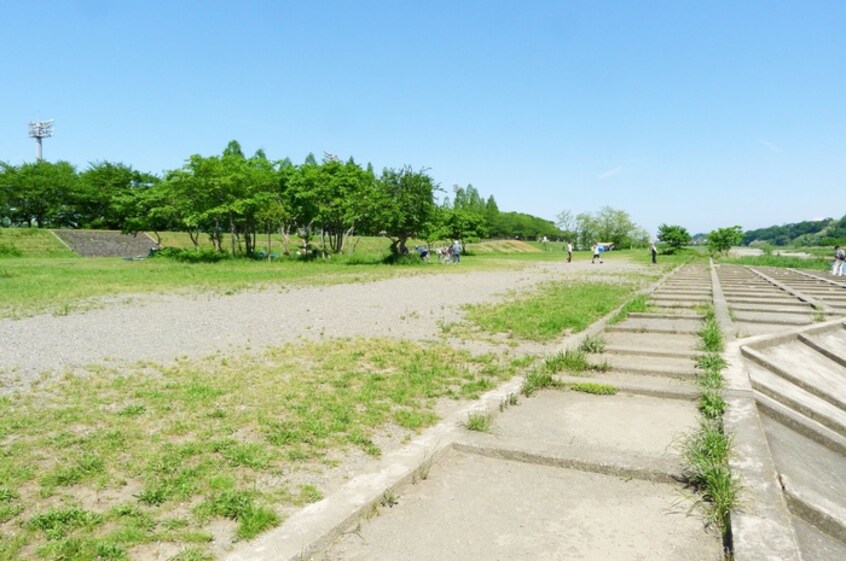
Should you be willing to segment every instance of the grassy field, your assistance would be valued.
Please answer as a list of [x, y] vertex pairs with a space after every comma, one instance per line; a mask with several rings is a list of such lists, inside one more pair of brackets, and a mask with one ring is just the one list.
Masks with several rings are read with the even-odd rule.
[[[252, 288], [308, 284], [312, 285], [370, 281], [402, 275], [485, 270], [519, 266], [530, 261], [561, 259], [562, 255], [543, 251], [523, 242], [487, 242], [469, 246], [471, 254], [463, 258], [459, 269], [439, 265], [434, 258], [427, 264], [414, 260], [404, 265], [385, 265], [381, 260], [388, 255], [389, 240], [382, 238], [356, 238], [350, 243], [356, 250], [350, 255], [309, 261], [287, 258], [271, 262], [245, 259], [230, 259], [215, 263], [184, 263], [162, 257], [129, 262], [119, 258], [83, 258], [73, 255], [50, 231], [34, 229], [0, 229], [0, 246], [14, 249], [0, 256], [0, 286], [4, 295], [0, 307], [0, 317], [17, 318], [45, 312], [60, 315], [94, 306], [98, 298], [161, 292], [186, 291], [211, 291], [230, 293]], [[191, 247], [187, 234], [163, 234], [163, 241], [174, 247]], [[520, 253], [503, 253], [515, 244], [521, 247]]]
[[247, 539], [279, 523], [291, 507], [321, 499], [325, 490], [309, 482], [309, 475], [328, 469], [354, 450], [376, 457], [382, 452], [373, 435], [390, 425], [410, 435], [438, 421], [434, 408], [439, 399], [473, 399], [515, 374], [513, 367], [490, 356], [473, 356], [458, 350], [397, 341], [356, 339], [286, 346], [255, 355], [188, 361], [167, 368], [150, 364], [133, 371], [102, 370], [41, 384], [33, 391], [0, 399], [0, 559], [127, 560], [148, 544], [166, 542], [201, 559], [211, 558], [209, 522], [229, 519], [235, 539]]

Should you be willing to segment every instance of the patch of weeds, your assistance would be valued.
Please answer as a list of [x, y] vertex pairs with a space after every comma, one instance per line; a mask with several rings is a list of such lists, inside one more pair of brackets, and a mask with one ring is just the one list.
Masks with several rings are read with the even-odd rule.
[[586, 393], [598, 395], [615, 395], [618, 391], [616, 387], [610, 384], [594, 383], [575, 383], [568, 386], [571, 390]]
[[482, 378], [477, 380], [463, 384], [460, 388], [460, 395], [467, 399], [476, 399], [481, 396], [481, 394], [494, 388], [496, 384], [491, 380], [486, 378]]
[[706, 319], [699, 331], [699, 335], [702, 342], [702, 347], [706, 352], [713, 353], [721, 353], [724, 349], [724, 341], [722, 333], [717, 322], [711, 319]]
[[52, 540], [62, 538], [69, 529], [76, 528], [92, 528], [100, 525], [103, 521], [102, 516], [94, 512], [85, 510], [74, 506], [58, 508], [51, 508], [46, 512], [33, 516], [25, 525], [28, 529], [41, 530], [47, 538]]
[[699, 411], [708, 419], [721, 419], [726, 409], [727, 405], [721, 394], [717, 391], [712, 389], [706, 389], [701, 394], [698, 406]]
[[134, 496], [142, 503], [149, 506], [159, 506], [166, 502], [169, 498], [168, 489], [161, 485], [155, 485], [146, 488]]
[[510, 363], [511, 367], [518, 369], [527, 367], [532, 365], [536, 360], [534, 356], [528, 355], [523, 356], [512, 359]]
[[5, 522], [18, 515], [24, 508], [16, 502], [19, 497], [19, 494], [11, 488], [4, 486], [0, 486], [0, 524]]
[[240, 539], [250, 539], [256, 536], [262, 532], [279, 524], [280, 520], [276, 512], [268, 507], [262, 506], [250, 506], [238, 519], [239, 524], [235, 535]]
[[137, 416], [142, 414], [146, 412], [146, 407], [137, 404], [127, 406], [117, 412], [117, 415], [122, 416]]
[[323, 493], [318, 489], [314, 486], [309, 484], [304, 484], [300, 486], [299, 501], [303, 503], [312, 503], [317, 502], [323, 499]]
[[394, 412], [394, 420], [397, 425], [401, 427], [413, 430], [418, 430], [422, 428], [430, 426], [436, 423], [439, 418], [434, 412], [417, 409], [401, 409]]
[[179, 552], [178, 554], [170, 558], [168, 561], [211, 561], [214, 559], [214, 555], [204, 549], [196, 547], [188, 547]]
[[699, 354], [696, 360], [696, 368], [707, 371], [708, 370], [713, 370], [720, 371], [726, 367], [728, 363], [719, 353], [713, 352], [708, 352], [710, 353]]
[[492, 426], [493, 417], [490, 413], [471, 412], [468, 416], [465, 426], [468, 430], [480, 432], [489, 432]]
[[813, 318], [812, 318], [814, 322], [823, 322], [826, 320], [826, 316], [824, 311], [820, 309], [815, 309], [814, 311]]
[[416, 468], [412, 476], [412, 483], [422, 480], [427, 480], [429, 476], [434, 460], [434, 456], [431, 454], [427, 454], [424, 458], [420, 465]]
[[602, 372], [607, 371], [609, 367], [607, 362], [597, 363], [593, 363], [588, 360], [585, 351], [581, 350], [577, 350], [567, 349], [566, 351], [547, 357], [544, 362], [544, 369], [549, 372], [556, 373], [563, 371], [575, 374], [581, 374], [587, 372]]
[[521, 388], [521, 393], [527, 397], [531, 397], [536, 392], [541, 389], [555, 387], [559, 385], [550, 372], [546, 370], [532, 370], [525, 378]]
[[385, 491], [379, 503], [383, 507], [391, 508], [399, 503], [399, 497], [390, 489]]
[[604, 338], [600, 336], [588, 336], [580, 343], [579, 350], [585, 353], [593, 354], [604, 353], [606, 346], [606, 342]]
[[85, 479], [104, 471], [104, 463], [101, 457], [91, 454], [86, 454], [81, 457], [73, 464], [59, 467], [48, 473], [42, 478], [41, 482], [45, 487], [62, 486], [68, 486], [77, 484]]
[[350, 441], [360, 447], [367, 454], [374, 457], [379, 457], [381, 454], [381, 449], [369, 438], [357, 433], [352, 433], [349, 437]]
[[725, 435], [717, 423], [712, 421], [705, 421], [700, 425], [700, 429], [684, 445], [683, 454], [688, 466], [686, 474], [689, 481], [700, 493], [699, 503], [706, 505], [707, 522], [716, 524], [724, 534], [729, 530], [731, 510], [735, 507], [741, 486], [740, 482], [730, 471], [728, 462], [731, 446], [731, 438]]
[[638, 295], [624, 304], [620, 310], [608, 323], [611, 325], [621, 322], [628, 318], [630, 313], [642, 313], [648, 311], [648, 295]]

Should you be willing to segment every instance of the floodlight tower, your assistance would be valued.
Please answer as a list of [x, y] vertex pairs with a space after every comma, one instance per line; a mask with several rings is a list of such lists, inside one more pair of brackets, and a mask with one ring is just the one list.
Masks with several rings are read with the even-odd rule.
[[36, 139], [36, 161], [42, 161], [42, 139], [52, 137], [53, 135], [53, 124], [54, 120], [52, 119], [45, 121], [33, 121], [29, 122], [28, 127], [29, 136]]

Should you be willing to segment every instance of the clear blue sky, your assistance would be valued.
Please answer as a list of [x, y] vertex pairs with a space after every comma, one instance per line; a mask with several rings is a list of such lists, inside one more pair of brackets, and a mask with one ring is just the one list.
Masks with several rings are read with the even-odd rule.
[[326, 151], [377, 167], [426, 167], [443, 188], [471, 183], [485, 196], [493, 194], [502, 210], [522, 211], [550, 219], [563, 210], [594, 212], [604, 205], [626, 210], [639, 225], [654, 233], [660, 223], [681, 224], [693, 234], [736, 224], [748, 229], [846, 213], [846, 3], [842, 1], [484, 1], [273, 1], [0, 1], [0, 160], [17, 165], [34, 159], [34, 141], [26, 137], [28, 120], [55, 118], [55, 137], [43, 141], [46, 160], [66, 160], [84, 169], [90, 161], [117, 161], [154, 174], [181, 166], [190, 154], [219, 154], [230, 139], [237, 139], [248, 154], [262, 147], [271, 158], [301, 162], [310, 151], [319, 157]]

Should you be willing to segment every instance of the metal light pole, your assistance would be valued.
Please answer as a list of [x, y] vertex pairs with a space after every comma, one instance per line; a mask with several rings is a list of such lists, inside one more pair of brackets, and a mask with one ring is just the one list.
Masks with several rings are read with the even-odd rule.
[[42, 139], [52, 137], [53, 135], [53, 124], [54, 120], [52, 119], [45, 121], [33, 121], [29, 122], [28, 127], [29, 136], [36, 139], [36, 161], [42, 161]]

